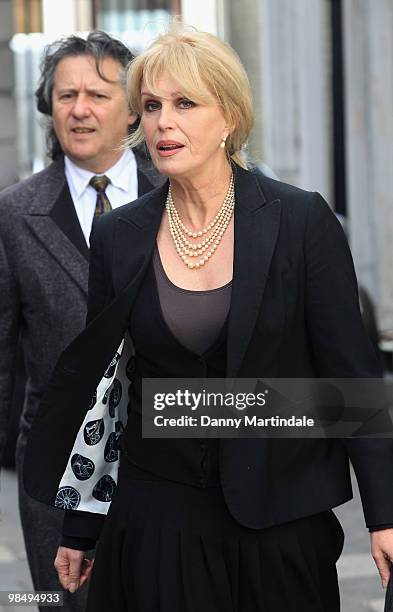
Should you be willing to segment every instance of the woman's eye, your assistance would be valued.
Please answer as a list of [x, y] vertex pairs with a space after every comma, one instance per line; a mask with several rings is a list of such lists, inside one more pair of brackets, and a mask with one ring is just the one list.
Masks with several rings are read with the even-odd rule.
[[160, 106], [158, 102], [151, 101], [147, 101], [144, 105], [144, 110], [147, 112], [152, 112], [158, 109], [159, 109]]
[[179, 101], [179, 104], [180, 108], [187, 109], [191, 108], [195, 106], [195, 103], [188, 99], [183, 99]]

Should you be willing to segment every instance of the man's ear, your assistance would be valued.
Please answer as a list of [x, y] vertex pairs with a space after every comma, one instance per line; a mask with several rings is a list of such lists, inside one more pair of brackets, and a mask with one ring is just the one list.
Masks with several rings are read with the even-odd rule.
[[130, 110], [128, 116], [128, 125], [131, 126], [136, 122], [138, 118], [138, 114]]

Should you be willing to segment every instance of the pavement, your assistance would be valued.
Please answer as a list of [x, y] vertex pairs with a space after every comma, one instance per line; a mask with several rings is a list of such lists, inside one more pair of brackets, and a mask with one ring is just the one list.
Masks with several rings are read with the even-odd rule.
[[[1, 473], [0, 504], [0, 591], [17, 590], [33, 590], [31, 579], [27, 563], [17, 504], [17, 479], [14, 471], [3, 469]], [[24, 607], [8, 605], [3, 607], [0, 603], [0, 612], [22, 612]], [[29, 610], [39, 610], [34, 606], [25, 606]]]
[[[369, 552], [369, 535], [364, 524], [357, 486], [354, 480], [354, 500], [336, 509], [336, 513], [344, 529], [346, 539], [343, 553], [338, 563], [338, 569], [341, 594], [342, 612], [383, 612], [384, 604], [384, 595], [376, 568]], [[1, 476], [0, 505], [0, 591], [9, 590], [33, 590], [25, 554], [17, 506], [17, 485], [15, 473], [10, 470], [3, 470]], [[10, 606], [4, 607], [0, 606], [0, 612], [22, 612], [22, 607]], [[38, 610], [33, 606], [28, 606], [29, 610]]]

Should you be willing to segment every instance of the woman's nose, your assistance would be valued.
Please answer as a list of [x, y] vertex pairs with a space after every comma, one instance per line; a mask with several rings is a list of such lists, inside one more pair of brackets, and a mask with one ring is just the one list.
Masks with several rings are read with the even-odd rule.
[[174, 110], [171, 105], [163, 105], [160, 110], [158, 124], [161, 129], [169, 129], [174, 127], [175, 119]]

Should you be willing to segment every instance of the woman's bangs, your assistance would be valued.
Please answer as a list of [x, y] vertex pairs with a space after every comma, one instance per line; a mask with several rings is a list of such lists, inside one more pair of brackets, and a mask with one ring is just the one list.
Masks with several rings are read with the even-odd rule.
[[159, 96], [159, 82], [164, 75], [172, 79], [178, 87], [179, 93], [186, 98], [199, 104], [206, 105], [211, 105], [212, 101], [212, 93], [209, 92], [207, 84], [202, 78], [199, 70], [194, 58], [190, 57], [186, 54], [173, 53], [171, 49], [165, 47], [161, 49], [159, 54], [149, 57], [145, 63], [143, 73], [143, 83], [147, 90], [154, 95]]

